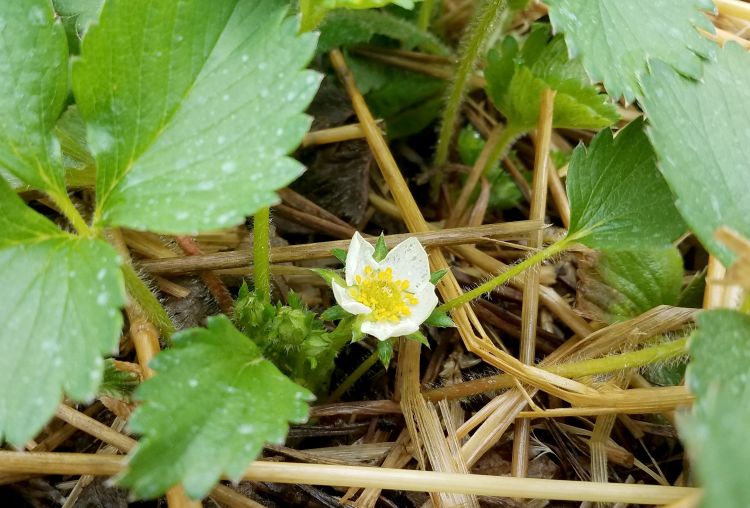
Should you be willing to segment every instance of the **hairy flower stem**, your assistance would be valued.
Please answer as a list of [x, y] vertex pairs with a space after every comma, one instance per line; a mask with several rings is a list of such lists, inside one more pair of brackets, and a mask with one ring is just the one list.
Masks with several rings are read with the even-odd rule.
[[270, 303], [270, 239], [269, 235], [270, 225], [270, 211], [268, 207], [264, 207], [254, 214], [253, 235], [253, 270], [256, 296]]
[[539, 251], [527, 258], [523, 261], [510, 267], [506, 271], [475, 288], [437, 307], [438, 311], [447, 312], [480, 296], [507, 282], [527, 269], [563, 251], [572, 243], [586, 235], [588, 232], [578, 232], [569, 235], [557, 242], [548, 246], [546, 249]]
[[379, 358], [377, 347], [371, 355], [360, 364], [336, 389], [329, 397], [326, 401], [326, 403], [332, 403], [336, 402], [365, 374], [378, 362]]
[[634, 351], [593, 359], [547, 367], [545, 370], [569, 378], [576, 378], [616, 371], [629, 368], [634, 368], [666, 360], [687, 353], [687, 337], [679, 339]]
[[[442, 114], [438, 140], [434, 162], [437, 167], [446, 163], [460, 107], [465, 96], [470, 77], [475, 68], [486, 37], [491, 31], [492, 26], [506, 7], [506, 0], [487, 0], [484, 4], [465, 32], [461, 44], [462, 49], [457, 66], [454, 71], [455, 78], [449, 83], [445, 107]], [[436, 187], [440, 185], [440, 173], [437, 173], [436, 180]]]
[[[539, 368], [570, 379], [615, 372], [623, 369], [636, 368], [677, 357], [687, 353], [687, 338], [682, 338], [670, 342], [666, 342], [638, 350], [594, 359], [590, 359], [547, 366], [540, 365]], [[506, 374], [501, 374], [425, 391], [424, 395], [427, 400], [434, 401], [445, 398], [451, 400], [459, 398], [469, 397], [482, 393], [513, 387], [515, 383], [512, 377]]]
[[420, 30], [426, 31], [429, 29], [430, 23], [434, 9], [435, 0], [423, 0], [420, 9], [417, 22], [417, 25]]

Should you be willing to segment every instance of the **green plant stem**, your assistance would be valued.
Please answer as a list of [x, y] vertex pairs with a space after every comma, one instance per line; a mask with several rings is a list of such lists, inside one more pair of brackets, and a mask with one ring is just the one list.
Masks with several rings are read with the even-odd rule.
[[336, 389], [329, 397], [325, 403], [332, 403], [337, 401], [366, 373], [377, 363], [379, 359], [378, 350], [376, 349], [373, 353], [358, 366]]
[[452, 227], [459, 220], [464, 213], [470, 198], [475, 189], [477, 184], [482, 176], [487, 174], [488, 170], [494, 166], [516, 138], [523, 131], [510, 124], [503, 126], [499, 124], [493, 130], [488, 138], [484, 148], [475, 163], [456, 203], [451, 217], [450, 224]]
[[545, 370], [569, 378], [576, 378], [621, 370], [623, 369], [639, 367], [664, 360], [687, 353], [687, 337], [663, 343], [635, 351], [594, 359], [546, 367]]
[[434, 0], [423, 0], [420, 9], [417, 22], [417, 25], [420, 30], [427, 31], [429, 28], [432, 15], [434, 8]]
[[257, 211], [254, 216], [253, 233], [253, 270], [256, 296], [270, 303], [270, 239], [269, 235], [270, 225], [270, 210], [267, 206]]
[[447, 312], [480, 296], [507, 282], [527, 269], [565, 250], [570, 244], [586, 235], [578, 231], [578, 233], [570, 234], [561, 240], [548, 246], [546, 249], [539, 251], [517, 264], [510, 266], [507, 270], [495, 277], [475, 288], [437, 307], [437, 311]]
[[454, 79], [449, 83], [446, 102], [441, 119], [441, 123], [434, 162], [437, 167], [446, 163], [458, 113], [464, 98], [471, 74], [474, 70], [485, 39], [495, 21], [506, 6], [506, 0], [487, 0], [466, 31], [462, 39], [462, 51], [457, 65], [454, 71]]
[[61, 191], [57, 192], [49, 192], [48, 195], [59, 209], [62, 214], [66, 217], [80, 235], [85, 236], [91, 236], [92, 232], [91, 229], [80, 214], [68, 195], [66, 191]]
[[[564, 377], [572, 379], [618, 371], [623, 369], [639, 367], [687, 354], [687, 338], [683, 338], [639, 350], [595, 359], [577, 361], [548, 366], [539, 365], [539, 368]], [[513, 378], [506, 374], [500, 374], [423, 392], [427, 400], [436, 401], [444, 398], [456, 399], [515, 386]]]
[[169, 341], [175, 330], [175, 326], [164, 308], [153, 293], [135, 271], [131, 265], [124, 263], [122, 267], [126, 289], [128, 294], [141, 309], [149, 320], [159, 331], [163, 338]]

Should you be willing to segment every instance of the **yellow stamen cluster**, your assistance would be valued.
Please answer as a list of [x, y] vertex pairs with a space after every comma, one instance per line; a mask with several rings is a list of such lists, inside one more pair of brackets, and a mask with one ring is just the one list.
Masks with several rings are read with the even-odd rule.
[[408, 280], [393, 280], [393, 275], [391, 267], [384, 270], [375, 270], [370, 266], [366, 266], [364, 270], [364, 276], [357, 275], [355, 279], [356, 285], [349, 288], [349, 294], [356, 300], [372, 309], [372, 316], [374, 320], [396, 322], [411, 314], [410, 306], [416, 305], [419, 301], [413, 294], [407, 291], [410, 285]]

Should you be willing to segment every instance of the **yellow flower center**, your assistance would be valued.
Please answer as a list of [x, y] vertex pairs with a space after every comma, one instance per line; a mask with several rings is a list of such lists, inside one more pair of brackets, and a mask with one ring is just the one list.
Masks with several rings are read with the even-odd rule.
[[356, 300], [372, 309], [372, 316], [374, 320], [396, 322], [411, 314], [410, 306], [416, 305], [419, 301], [413, 294], [407, 291], [410, 285], [408, 280], [394, 280], [391, 267], [382, 271], [374, 269], [370, 266], [366, 266], [364, 270], [365, 276], [356, 275], [355, 279], [356, 285], [348, 289], [350, 296]]

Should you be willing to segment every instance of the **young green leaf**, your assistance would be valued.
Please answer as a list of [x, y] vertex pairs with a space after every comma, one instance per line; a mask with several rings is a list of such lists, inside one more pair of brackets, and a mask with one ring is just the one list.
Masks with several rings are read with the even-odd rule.
[[22, 2], [0, 2], [0, 120], [0, 166], [31, 186], [56, 194], [65, 193], [65, 186], [59, 145], [50, 132], [62, 110], [67, 94], [67, 65], [68, 53], [64, 30], [56, 20], [49, 0], [29, 0]]
[[0, 308], [0, 350], [4, 351], [0, 358], [0, 438], [20, 447], [36, 434], [53, 414], [64, 392], [74, 400], [85, 401], [94, 396], [102, 375], [102, 354], [111, 353], [116, 349], [122, 321], [119, 309], [124, 303], [124, 287], [117, 254], [109, 245], [100, 240], [76, 237], [63, 232], [45, 218], [27, 207], [4, 180], [0, 178], [0, 285], [8, 298]]
[[310, 392], [294, 384], [271, 363], [262, 357], [257, 346], [235, 328], [224, 315], [208, 318], [207, 328], [190, 329], [175, 335], [173, 348], [160, 353], [150, 364], [158, 374], [138, 388], [135, 396], [144, 402], [131, 417], [131, 430], [144, 435], [130, 460], [128, 469], [119, 479], [119, 483], [130, 488], [134, 495], [141, 498], [154, 498], [178, 483], [182, 483], [188, 495], [194, 498], [204, 497], [223, 474], [237, 481], [250, 462], [257, 456], [265, 442], [283, 443], [288, 427], [287, 421], [299, 423], [307, 419], [309, 401], [314, 398]]
[[626, 320], [637, 316], [659, 305], [676, 305], [680, 294], [683, 276], [683, 262], [679, 251], [673, 247], [665, 249], [614, 250], [607, 250], [595, 255], [588, 263], [580, 265], [578, 275], [579, 283], [577, 299], [580, 308], [601, 321], [610, 323]]
[[277, 201], [274, 191], [301, 174], [303, 166], [284, 155], [298, 145], [311, 120], [302, 113], [318, 88], [319, 74], [302, 70], [314, 52], [315, 35], [297, 36], [295, 18], [286, 18], [288, 4], [281, 0], [245, 0], [209, 3], [198, 0], [138, 2], [111, 0], [104, 4], [98, 23], [90, 27], [82, 43], [82, 56], [73, 65], [73, 88], [80, 111], [87, 123], [89, 145], [97, 160], [97, 205], [95, 223], [175, 233], [195, 232], [240, 223], [243, 217]]
[[750, 443], [746, 435], [746, 424], [750, 419], [750, 384], [748, 380], [748, 366], [750, 362], [750, 317], [731, 310], [713, 310], [702, 312], [698, 318], [698, 329], [690, 341], [691, 362], [686, 371], [686, 383], [697, 398], [690, 415], [683, 415], [678, 421], [680, 433], [686, 443], [690, 457], [704, 488], [703, 505], [709, 507], [741, 507], [750, 506], [750, 484], [747, 480], [746, 466], [750, 461]]
[[750, 82], [750, 56], [740, 47], [732, 43], [718, 52], [718, 61], [706, 65], [702, 81], [696, 82], [686, 80], [661, 63], [655, 62], [652, 66], [652, 75], [644, 77], [644, 94], [643, 103], [649, 119], [648, 134], [659, 157], [659, 168], [676, 196], [676, 204], [691, 229], [711, 253], [715, 255], [728, 267], [736, 256], [713, 237], [716, 229], [725, 225], [750, 238], [750, 181], [748, 167], [750, 152], [748, 121], [750, 117], [750, 89], [745, 85]]
[[318, 51], [327, 52], [334, 48], [366, 44], [376, 35], [381, 35], [402, 43], [404, 49], [411, 49], [416, 48], [429, 53], [447, 56], [451, 54], [450, 49], [431, 33], [422, 30], [410, 21], [380, 10], [365, 10], [355, 11], [343, 9], [328, 13], [320, 28], [321, 32]]
[[107, 359], [104, 363], [104, 370], [101, 385], [99, 386], [98, 393], [126, 401], [130, 401], [134, 391], [140, 383], [140, 378], [136, 373], [129, 371], [119, 370], [112, 359]]
[[570, 161], [567, 182], [567, 188], [571, 209], [570, 235], [584, 236], [581, 242], [591, 247], [601, 249], [629, 249], [666, 247], [686, 229], [673, 203], [671, 192], [656, 166], [656, 158], [648, 139], [643, 131], [643, 123], [640, 119], [632, 122], [613, 137], [611, 130], [606, 129], [598, 134], [587, 149], [582, 146], [577, 147]]
[[660, 59], [683, 75], [700, 78], [703, 59], [712, 57], [715, 45], [699, 33], [699, 28], [713, 33], [715, 28], [702, 10], [714, 12], [713, 3], [709, 0], [663, 0], [656, 2], [649, 0], [629, 0], [625, 2], [618, 0], [544, 0], [549, 6], [549, 18], [556, 32], [563, 32], [568, 47], [573, 55], [579, 55], [592, 81], [603, 82], [610, 95], [614, 98], [624, 97], [630, 103], [639, 94], [638, 77], [647, 70], [648, 60]]
[[619, 119], [614, 106], [608, 102], [607, 96], [599, 93], [589, 82], [579, 60], [569, 60], [562, 37], [555, 37], [548, 43], [548, 30], [542, 27], [534, 30], [520, 50], [514, 38], [508, 38], [503, 42], [501, 50], [493, 50], [488, 55], [488, 63], [485, 73], [487, 80], [487, 91], [496, 107], [506, 116], [509, 128], [519, 133], [533, 129], [538, 122], [541, 92], [546, 88], [556, 89], [553, 123], [554, 127], [571, 128], [603, 128]]
[[414, 5], [413, 0], [300, 0], [299, 5], [300, 11], [302, 15], [301, 30], [305, 31], [314, 29], [323, 19], [329, 11], [336, 9], [366, 9], [382, 7], [387, 5], [392, 4], [408, 9], [412, 9]]

